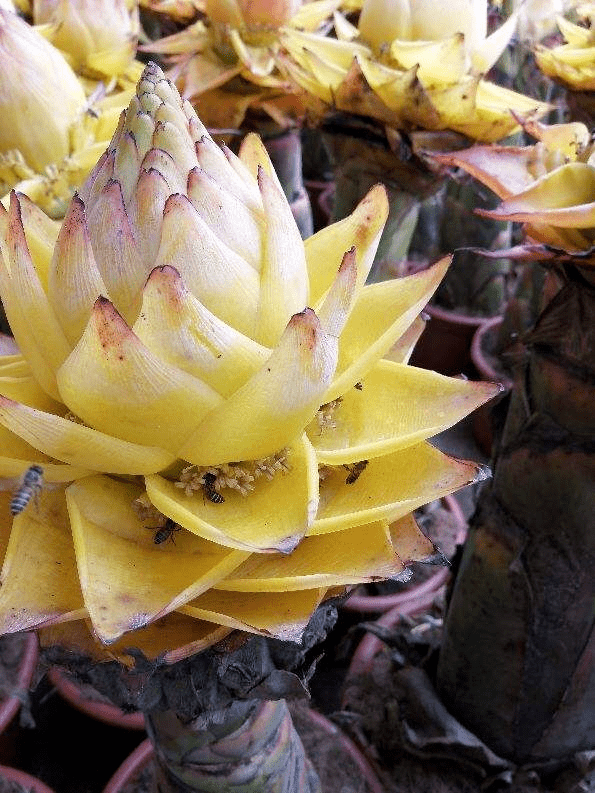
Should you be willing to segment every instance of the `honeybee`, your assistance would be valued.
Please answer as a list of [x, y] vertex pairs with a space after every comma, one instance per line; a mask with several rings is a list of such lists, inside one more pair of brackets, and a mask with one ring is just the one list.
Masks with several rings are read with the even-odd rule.
[[24, 511], [32, 498], [37, 499], [43, 486], [43, 468], [38, 465], [32, 465], [27, 470], [18, 489], [13, 495], [10, 506], [10, 511], [13, 516], [17, 515]]
[[156, 544], [161, 544], [169, 540], [175, 543], [174, 537], [174, 533], [181, 530], [181, 526], [175, 523], [171, 518], [167, 518], [163, 526], [157, 527], [145, 527], [151, 530], [155, 530], [153, 541]]
[[215, 482], [217, 478], [215, 474], [209, 473], [205, 473], [203, 476], [203, 492], [210, 501], [215, 504], [219, 504], [224, 503], [225, 499], [218, 490], [215, 489]]
[[345, 483], [349, 485], [355, 483], [368, 464], [369, 460], [362, 460], [351, 464], [343, 464], [343, 468], [348, 471], [348, 475], [345, 480]]

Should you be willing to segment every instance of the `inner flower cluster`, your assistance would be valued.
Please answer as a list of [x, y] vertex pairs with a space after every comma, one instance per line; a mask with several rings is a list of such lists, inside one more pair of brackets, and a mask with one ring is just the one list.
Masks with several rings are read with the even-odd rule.
[[270, 482], [276, 474], [290, 471], [291, 467], [288, 461], [289, 450], [285, 448], [273, 454], [256, 460], [226, 463], [219, 466], [212, 466], [204, 467], [193, 465], [188, 466], [183, 469], [175, 486], [184, 490], [186, 496], [192, 496], [198, 491], [204, 491], [211, 488], [218, 493], [225, 488], [236, 490], [243, 496], [247, 496], [255, 487], [256, 480], [263, 476]]

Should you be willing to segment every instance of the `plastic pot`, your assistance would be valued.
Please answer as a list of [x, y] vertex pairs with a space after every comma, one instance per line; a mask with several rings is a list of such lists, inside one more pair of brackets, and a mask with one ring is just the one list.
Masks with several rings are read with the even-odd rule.
[[485, 318], [467, 315], [429, 304], [424, 310], [429, 319], [411, 357], [411, 365], [436, 371], [442, 374], [452, 376], [468, 371], [472, 365], [471, 354], [471, 344], [476, 331], [486, 322]]

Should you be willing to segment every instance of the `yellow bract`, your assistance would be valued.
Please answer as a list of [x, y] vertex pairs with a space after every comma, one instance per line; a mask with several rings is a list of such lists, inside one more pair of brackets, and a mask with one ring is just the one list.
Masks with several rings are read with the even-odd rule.
[[375, 186], [349, 217], [303, 243], [263, 145], [251, 135], [236, 154], [216, 145], [194, 113], [156, 66], [149, 64], [109, 146], [71, 204], [60, 232], [24, 196], [12, 195], [10, 211], [0, 214], [0, 291], [20, 353], [0, 357], [0, 474], [6, 486], [33, 464], [42, 466], [47, 487], [13, 521], [5, 491], [0, 501], [0, 547], [6, 549], [0, 592], [0, 629], [8, 632], [43, 626], [43, 640], [69, 643], [95, 656], [123, 657], [128, 646], [172, 661], [210, 645], [235, 628], [297, 641], [320, 600], [358, 583], [399, 575], [407, 562], [432, 552], [410, 513], [415, 508], [484, 476], [479, 466], [447, 457], [425, 441], [497, 393], [497, 386], [452, 380], [404, 364], [420, 332], [420, 313], [448, 267], [448, 257], [421, 273], [386, 283], [365, 285], [388, 210], [384, 188]]
[[[492, 189], [504, 201], [493, 211], [482, 210], [481, 214], [498, 219], [524, 222], [529, 244], [539, 243], [564, 252], [580, 254], [582, 265], [589, 267], [595, 264], [592, 249], [595, 238], [595, 162], [591, 137], [583, 124], [573, 123], [547, 126], [528, 119], [523, 123], [526, 131], [540, 140], [535, 146], [519, 147], [477, 147], [445, 155], [435, 155], [439, 161], [463, 168]], [[540, 253], [547, 258], [552, 255], [552, 251], [543, 248]]]
[[[592, 17], [588, 27], [572, 23], [562, 17], [558, 17], [557, 22], [561, 32], [566, 40], [565, 44], [549, 48], [542, 45], [537, 46], [535, 54], [536, 60], [539, 66], [544, 73], [564, 83], [572, 89], [578, 91], [592, 91], [595, 87], [595, 36]], [[594, 16], [591, 7], [590, 16]]]

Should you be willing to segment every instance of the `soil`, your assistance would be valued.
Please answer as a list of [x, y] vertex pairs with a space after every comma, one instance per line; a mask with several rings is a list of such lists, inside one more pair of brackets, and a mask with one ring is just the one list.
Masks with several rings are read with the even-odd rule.
[[[555, 774], [544, 775], [542, 780], [534, 770], [519, 768], [506, 773], [485, 773], [479, 768], [462, 761], [462, 753], [458, 753], [456, 744], [449, 744], [448, 738], [444, 738], [440, 748], [417, 755], [406, 749], [400, 724], [404, 712], [403, 698], [395, 673], [399, 666], [394, 661], [388, 648], [376, 656], [367, 673], [347, 681], [345, 688], [343, 719], [367, 755], [379, 770], [385, 793], [484, 793], [488, 791], [505, 791], [509, 793], [595, 793], [595, 771], [585, 774], [577, 768], [569, 767]], [[404, 626], [403, 633], [407, 631], [409, 626]], [[439, 644], [439, 634], [434, 643]], [[433, 627], [440, 634], [440, 628]]]
[[297, 703], [290, 708], [295, 726], [301, 738], [306, 752], [319, 776], [323, 793], [369, 793], [369, 788], [354, 760], [338, 745], [335, 737], [330, 735], [314, 723], [307, 717], [307, 706]]

